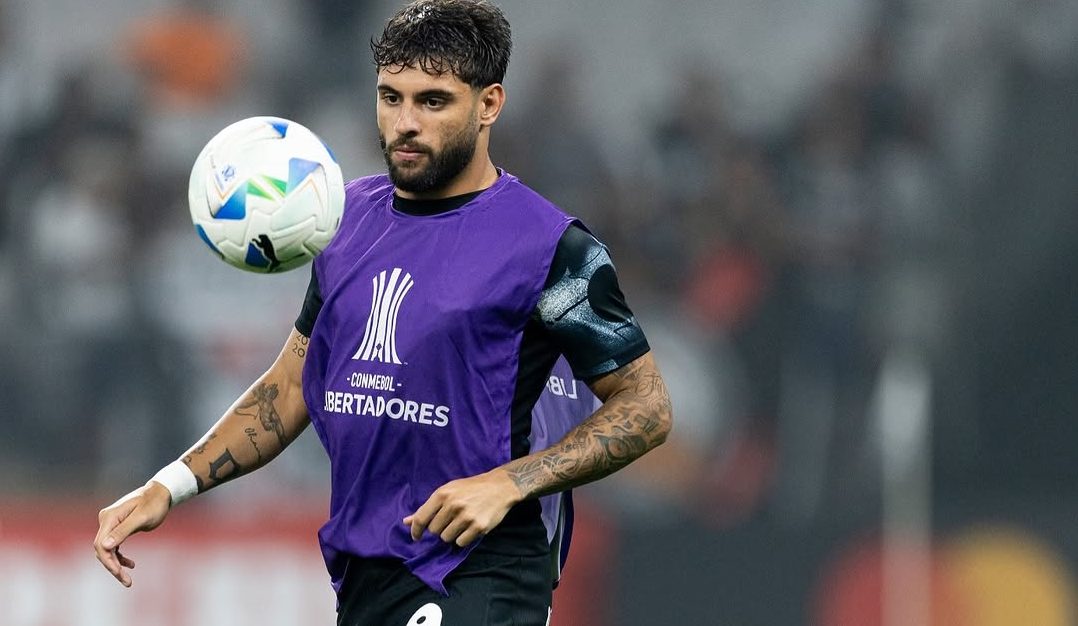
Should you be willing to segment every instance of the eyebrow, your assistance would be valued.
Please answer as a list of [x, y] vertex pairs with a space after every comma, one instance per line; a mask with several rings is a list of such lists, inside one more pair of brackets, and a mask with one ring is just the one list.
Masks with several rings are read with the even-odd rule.
[[[454, 99], [457, 96], [453, 92], [443, 89], [434, 88], [421, 91], [414, 95], [416, 99], [439, 98], [446, 100]], [[378, 85], [377, 90], [381, 93], [391, 93], [397, 95], [402, 95], [399, 91], [387, 85]]]
[[448, 101], [453, 99], [457, 96], [452, 92], [442, 89], [430, 89], [419, 92], [415, 97], [420, 100], [424, 100], [430, 98], [439, 98]]

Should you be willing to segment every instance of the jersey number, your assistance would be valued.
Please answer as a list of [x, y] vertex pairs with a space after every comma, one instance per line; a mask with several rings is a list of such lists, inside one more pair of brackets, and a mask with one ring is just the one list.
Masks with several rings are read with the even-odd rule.
[[442, 609], [436, 604], [432, 603], [428, 603], [419, 608], [410, 618], [406, 626], [441, 626], [442, 620]]

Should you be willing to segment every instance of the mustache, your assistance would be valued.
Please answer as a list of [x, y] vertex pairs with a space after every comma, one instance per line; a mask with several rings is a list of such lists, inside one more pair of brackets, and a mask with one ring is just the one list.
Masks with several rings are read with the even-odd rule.
[[427, 146], [421, 143], [415, 142], [408, 138], [402, 138], [395, 141], [391, 144], [387, 145], [384, 139], [381, 141], [383, 148], [386, 152], [391, 152], [400, 149], [407, 151], [414, 152], [430, 153], [431, 149]]

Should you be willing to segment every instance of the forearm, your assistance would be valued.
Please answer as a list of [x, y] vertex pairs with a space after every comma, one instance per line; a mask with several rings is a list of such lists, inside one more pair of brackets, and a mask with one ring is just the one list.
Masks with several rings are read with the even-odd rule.
[[302, 432], [308, 423], [308, 417], [302, 394], [300, 375], [307, 338], [294, 332], [273, 367], [251, 385], [244, 395], [237, 399], [212, 428], [182, 456], [181, 460], [194, 474], [200, 493], [261, 467], [273, 459]]
[[672, 422], [671, 405], [666, 387], [648, 355], [617, 371], [596, 390], [601, 393], [603, 387], [616, 383], [617, 387], [594, 414], [568, 433], [561, 441], [547, 449], [515, 460], [503, 466], [525, 499], [562, 491], [603, 478], [627, 465], [664, 441], [670, 430]]

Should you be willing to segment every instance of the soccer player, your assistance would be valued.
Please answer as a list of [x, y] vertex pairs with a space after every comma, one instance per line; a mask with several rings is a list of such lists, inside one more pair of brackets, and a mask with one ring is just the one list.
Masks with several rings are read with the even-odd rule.
[[[388, 173], [348, 182], [344, 218], [335, 239], [314, 262], [309, 290], [296, 324], [276, 361], [183, 457], [101, 512], [94, 545], [99, 561], [126, 587], [133, 562], [119, 550], [130, 534], [156, 528], [177, 503], [266, 464], [312, 423], [331, 460], [330, 517], [318, 535], [337, 600], [339, 625], [543, 625], [548, 620], [554, 572], [539, 499], [609, 475], [664, 441], [673, 421], [668, 394], [642, 331], [624, 300], [608, 251], [581, 224], [492, 163], [488, 151], [490, 133], [506, 99], [502, 85], [511, 46], [509, 25], [499, 9], [483, 0], [418, 0], [398, 11], [372, 46], [377, 74], [377, 121]], [[531, 412], [560, 354], [603, 404], [551, 446], [530, 452]]]

